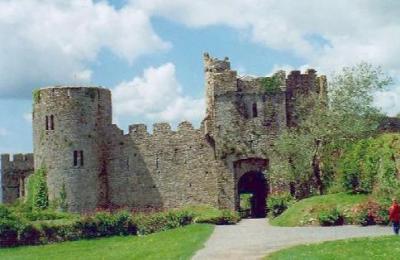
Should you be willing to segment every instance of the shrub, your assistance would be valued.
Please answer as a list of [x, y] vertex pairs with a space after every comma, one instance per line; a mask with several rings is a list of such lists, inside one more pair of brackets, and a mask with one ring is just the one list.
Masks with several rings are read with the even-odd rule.
[[280, 80], [278, 76], [276, 75], [271, 76], [273, 77], [268, 77], [262, 78], [261, 83], [264, 89], [265, 93], [270, 94], [274, 94], [279, 93], [280, 89]]
[[0, 204], [0, 219], [15, 220], [17, 219], [14, 212], [9, 208], [8, 208], [5, 206]]
[[133, 222], [137, 228], [137, 233], [141, 235], [148, 234], [161, 231], [170, 229], [186, 225], [192, 223], [193, 218], [193, 214], [187, 211], [171, 211], [169, 212], [160, 212], [152, 214], [138, 214], [133, 217]]
[[251, 212], [251, 201], [253, 197], [253, 194], [249, 193], [244, 193], [240, 194], [240, 208], [239, 213], [241, 218], [246, 218], [250, 216]]
[[284, 212], [290, 205], [294, 203], [294, 198], [288, 193], [280, 193], [282, 194], [278, 194], [270, 195], [267, 200], [267, 205], [268, 215], [273, 218], [277, 217], [278, 216]]
[[96, 223], [96, 219], [92, 216], [85, 216], [81, 218], [76, 222], [76, 229], [80, 231], [82, 237], [85, 238], [93, 238], [98, 236], [98, 229], [97, 231], [98, 224]]
[[59, 196], [59, 206], [62, 211], [65, 212], [68, 210], [67, 194], [66, 190], [65, 183], [63, 183], [61, 189]]
[[46, 177], [46, 173], [44, 168], [41, 168], [37, 170], [28, 178], [28, 193], [27, 202], [32, 205], [32, 209], [37, 210], [41, 210], [45, 209], [49, 206], [48, 195], [48, 191]]
[[41, 243], [42, 231], [40, 228], [41, 227], [34, 226], [33, 224], [29, 223], [30, 224], [26, 224], [21, 227], [19, 233], [19, 244], [22, 245], [36, 245]]
[[355, 224], [359, 224], [364, 226], [371, 225], [379, 224], [380, 225], [387, 225], [389, 222], [388, 214], [388, 210], [389, 206], [384, 203], [380, 203], [376, 201], [371, 199], [371, 200], [361, 204], [354, 208], [355, 214]]
[[133, 219], [130, 213], [125, 211], [121, 211], [114, 214], [107, 212], [99, 212], [92, 216], [85, 216], [80, 219], [76, 223], [76, 229], [80, 230], [82, 237], [88, 238], [108, 236], [117, 235], [135, 235], [137, 232], [136, 223], [134, 223]]
[[4, 218], [0, 218], [0, 247], [7, 247], [14, 246], [18, 245], [18, 233], [21, 223], [18, 221]]
[[333, 209], [319, 213], [318, 218], [318, 220], [321, 226], [330, 226], [343, 225], [344, 221], [344, 217], [340, 211], [336, 208], [333, 208]]
[[398, 191], [400, 187], [400, 182], [397, 177], [396, 157], [400, 155], [400, 134], [384, 134], [374, 138], [370, 138], [361, 140], [348, 146], [341, 157], [338, 164], [338, 171], [342, 179], [342, 186], [348, 191], [356, 192], [373, 193], [375, 196], [377, 191], [381, 194], [389, 198], [394, 195], [400, 195]]
[[31, 221], [46, 220], [66, 219], [71, 219], [75, 217], [74, 215], [69, 213], [61, 212], [54, 210], [31, 210], [33, 211], [29, 211], [23, 212], [24, 217]]
[[46, 221], [40, 222], [40, 228], [42, 231], [42, 243], [56, 242], [72, 240], [75, 240], [81, 237], [82, 237], [81, 232], [77, 227], [75, 221], [72, 221], [68, 220], [66, 221], [61, 221], [63, 222], [55, 221]]
[[121, 211], [115, 214], [115, 223], [116, 227], [115, 230], [117, 234], [122, 235], [136, 235], [137, 233], [137, 229], [132, 219], [132, 217], [130, 213], [126, 211]]
[[[77, 218], [71, 214], [55, 212], [50, 210], [38, 211], [30, 211], [26, 209], [21, 210], [15, 214], [17, 209], [9, 208], [0, 205], [0, 247], [7, 247], [21, 245], [32, 245], [80, 239], [81, 238], [91, 238], [115, 235], [127, 235], [148, 234], [187, 225], [193, 223], [195, 214], [189, 210], [176, 210], [163, 212], [143, 213], [138, 213], [134, 215], [126, 211], [120, 211], [115, 213], [105, 212], [97, 212], [96, 214], [83, 216]], [[211, 211], [207, 213], [206, 223], [223, 224], [233, 224], [239, 221], [239, 217], [237, 213], [229, 210], [219, 210], [213, 209], [212, 214], [208, 215]], [[27, 222], [20, 216], [27, 215], [29, 219], [36, 221], [34, 222]], [[65, 219], [60, 217], [65, 215]]]
[[224, 209], [225, 210], [220, 210], [218, 215], [213, 216], [206, 218], [202, 218], [198, 220], [197, 219], [197, 223], [206, 223], [220, 225], [226, 225], [235, 224], [240, 221], [240, 217], [238, 213], [235, 211]]

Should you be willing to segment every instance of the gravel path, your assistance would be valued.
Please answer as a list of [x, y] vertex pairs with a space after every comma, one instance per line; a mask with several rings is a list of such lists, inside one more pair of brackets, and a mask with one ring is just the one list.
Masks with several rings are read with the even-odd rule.
[[250, 259], [259, 259], [271, 252], [285, 247], [289, 247], [294, 245], [312, 243], [330, 240], [334, 240], [347, 238], [369, 236], [379, 236], [392, 234], [391, 227], [371, 226], [366, 227], [352, 226], [326, 227], [274, 227], [268, 224], [266, 219], [244, 219], [238, 225], [224, 226], [216, 226], [214, 231], [210, 238], [206, 243], [204, 248], [197, 252], [193, 259], [197, 260], [220, 259], [239, 260]]

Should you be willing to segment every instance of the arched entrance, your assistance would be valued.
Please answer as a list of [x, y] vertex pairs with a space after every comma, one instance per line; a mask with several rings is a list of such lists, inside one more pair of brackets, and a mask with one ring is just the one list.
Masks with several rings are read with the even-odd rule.
[[266, 199], [268, 191], [267, 188], [267, 183], [264, 174], [261, 172], [254, 171], [250, 171], [241, 176], [238, 182], [238, 188], [239, 198], [241, 198], [244, 194], [249, 195], [250, 203], [250, 217], [257, 218], [261, 218], [266, 216]]

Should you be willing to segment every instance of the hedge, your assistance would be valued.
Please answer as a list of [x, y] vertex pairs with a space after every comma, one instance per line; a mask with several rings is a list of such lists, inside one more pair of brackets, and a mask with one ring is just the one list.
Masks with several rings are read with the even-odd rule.
[[[126, 211], [120, 211], [115, 213], [105, 212], [98, 212], [92, 215], [87, 215], [77, 218], [53, 219], [57, 214], [52, 215], [48, 213], [50, 220], [29, 221], [28, 219], [16, 216], [10, 209], [0, 205], [0, 247], [9, 247], [23, 245], [35, 245], [72, 240], [85, 239], [118, 235], [144, 235], [188, 225], [196, 222], [194, 216], [196, 214], [188, 210], [172, 210], [163, 212], [147, 213], [133, 213]], [[202, 218], [200, 223], [227, 224], [233, 224], [239, 221], [238, 213], [227, 210], [217, 211], [220, 213], [211, 217]], [[32, 219], [40, 219], [44, 217], [38, 213], [34, 213], [42, 217], [35, 217]]]

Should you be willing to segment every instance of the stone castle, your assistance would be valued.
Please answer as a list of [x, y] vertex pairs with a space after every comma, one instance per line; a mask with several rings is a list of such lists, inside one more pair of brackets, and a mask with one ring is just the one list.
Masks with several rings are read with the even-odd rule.
[[[65, 190], [68, 209], [74, 212], [90, 212], [99, 207], [126, 207], [138, 209], [153, 208], [175, 208], [193, 204], [207, 204], [220, 208], [239, 209], [240, 193], [253, 193], [252, 216], [265, 216], [265, 201], [268, 194], [285, 186], [285, 179], [280, 183], [269, 183], [267, 170], [274, 161], [272, 141], [284, 129], [296, 124], [296, 97], [311, 92], [326, 96], [326, 77], [316, 75], [316, 70], [308, 69], [304, 75], [299, 71], [292, 71], [286, 76], [282, 70], [271, 77], [238, 77], [237, 72], [231, 69], [229, 59], [220, 60], [204, 54], [206, 101], [206, 113], [199, 129], [195, 129], [189, 122], [181, 122], [175, 132], [168, 123], [155, 123], [151, 135], [146, 128], [146, 124], [129, 125], [129, 133], [125, 134], [112, 121], [111, 91], [107, 89], [98, 87], [57, 86], [40, 89], [34, 93], [33, 124], [34, 154], [16, 154], [11, 161], [8, 154], [1, 155], [3, 202], [10, 203], [25, 195], [26, 178], [36, 169], [45, 168], [50, 201], [59, 198], [61, 190]], [[278, 83], [273, 91], [266, 89], [264, 83], [269, 80]]]

